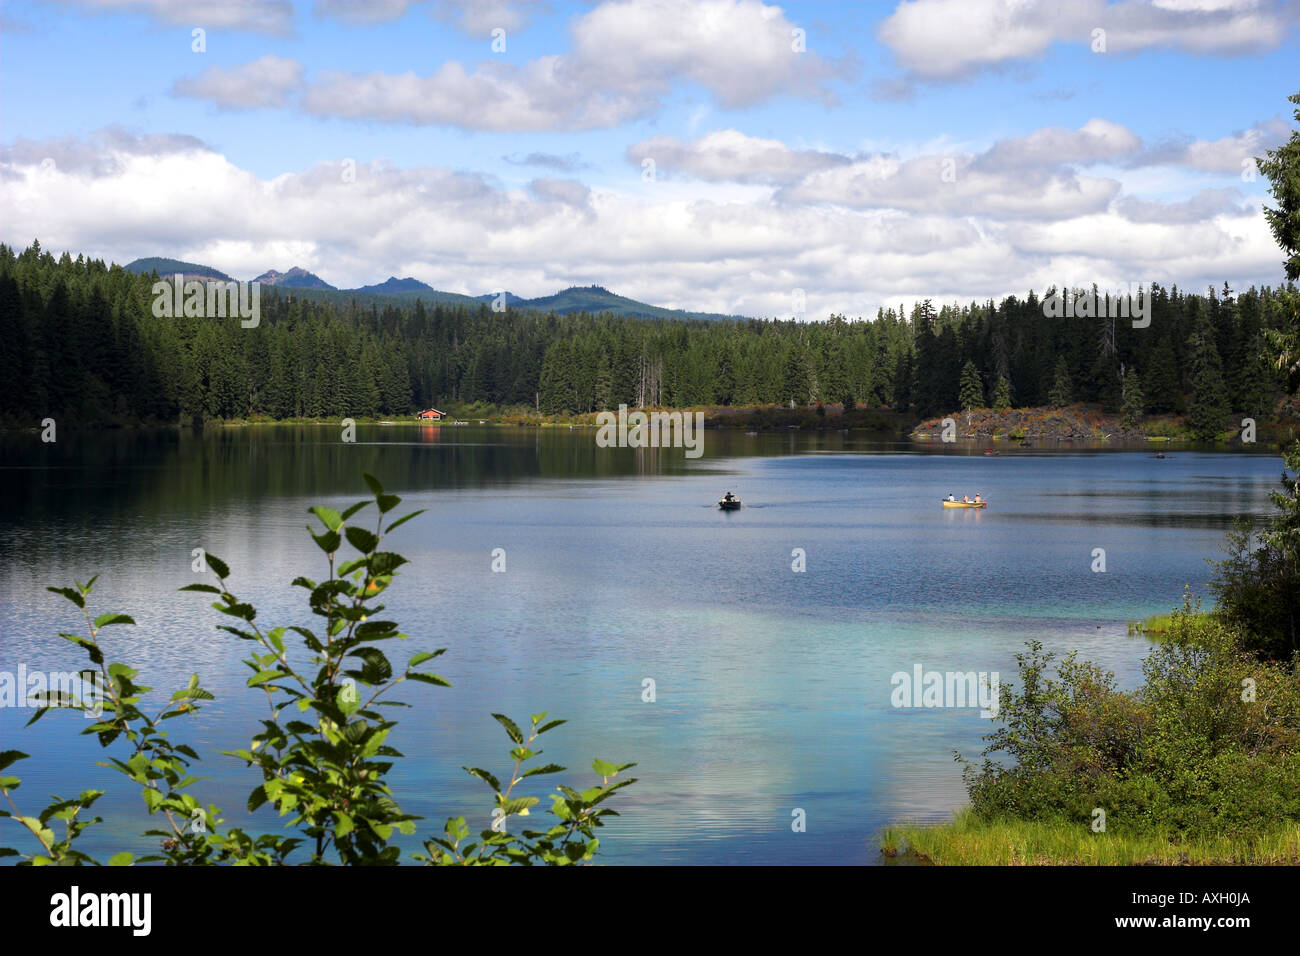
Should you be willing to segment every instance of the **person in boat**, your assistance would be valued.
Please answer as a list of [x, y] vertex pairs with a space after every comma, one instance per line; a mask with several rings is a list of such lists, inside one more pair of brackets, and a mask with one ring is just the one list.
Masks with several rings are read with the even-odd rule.
[[723, 500], [729, 502], [735, 500], [732, 492], [729, 491], [725, 493]]
[[974, 503], [978, 504], [983, 502], [981, 494], [977, 493], [974, 499]]
[[947, 498], [946, 500], [950, 502], [954, 502], [957, 500], [956, 499], [953, 493], [950, 493]]
[[962, 501], [965, 503], [971, 503], [971, 499], [970, 499], [969, 495], [963, 495], [963, 497]]

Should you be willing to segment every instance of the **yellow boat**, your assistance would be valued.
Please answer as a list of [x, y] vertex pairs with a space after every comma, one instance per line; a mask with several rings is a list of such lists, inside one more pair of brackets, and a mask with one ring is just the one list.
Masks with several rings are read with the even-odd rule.
[[954, 501], [950, 501], [946, 499], [942, 499], [942, 505], [946, 508], [983, 508], [987, 507], [987, 502], [981, 502], [977, 503], [973, 502]]

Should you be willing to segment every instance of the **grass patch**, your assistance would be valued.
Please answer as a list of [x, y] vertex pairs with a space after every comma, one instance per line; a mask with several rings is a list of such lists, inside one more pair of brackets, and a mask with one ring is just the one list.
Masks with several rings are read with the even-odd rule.
[[1173, 614], [1164, 614], [1149, 617], [1143, 620], [1128, 623], [1128, 634], [1142, 634], [1157, 639], [1168, 633], [1173, 625]]
[[961, 810], [950, 823], [938, 825], [902, 824], [885, 827], [877, 841], [886, 857], [913, 855], [923, 862], [939, 865], [1294, 865], [1300, 862], [1300, 826], [1286, 826], [1245, 836], [1213, 836], [1185, 839], [1175, 834], [1122, 835], [1092, 832], [1085, 823], [1002, 820], [982, 822], [969, 810]]

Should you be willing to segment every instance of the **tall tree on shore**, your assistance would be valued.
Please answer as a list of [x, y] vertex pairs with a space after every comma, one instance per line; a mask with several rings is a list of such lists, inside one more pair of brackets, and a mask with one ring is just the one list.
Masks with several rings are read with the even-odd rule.
[[1063, 354], [1058, 357], [1055, 367], [1053, 383], [1049, 395], [1049, 404], [1055, 408], [1062, 408], [1072, 403], [1073, 389], [1068, 361]]
[[1191, 366], [1193, 396], [1186, 423], [1194, 437], [1200, 440], [1211, 440], [1223, 430], [1228, 412], [1227, 391], [1222, 369], [1222, 365], [1208, 321], [1200, 323], [1189, 343], [1192, 349]]
[[962, 369], [959, 390], [959, 403], [962, 410], [968, 412], [973, 409], [985, 407], [984, 394], [979, 372], [973, 361], [968, 359]]
[[992, 402], [992, 408], [997, 411], [1005, 411], [1011, 407], [1012, 401], [1011, 387], [1009, 381], [1004, 377], [999, 377]]
[[1125, 374], [1122, 387], [1123, 396], [1121, 414], [1121, 425], [1124, 430], [1134, 430], [1139, 423], [1144, 412], [1145, 401], [1138, 374], [1136, 369], [1128, 369]]
[[[1266, 159], [1255, 158], [1258, 168], [1271, 182], [1270, 192], [1277, 202], [1277, 208], [1264, 207], [1264, 214], [1278, 246], [1286, 253], [1284, 272], [1290, 283], [1300, 279], [1300, 130], [1293, 130], [1287, 142], [1278, 148], [1266, 152]], [[1287, 375], [1289, 391], [1295, 391], [1300, 382], [1300, 295], [1290, 289], [1281, 292], [1284, 309], [1288, 314], [1288, 327], [1266, 331], [1269, 346], [1274, 350], [1277, 367]], [[1300, 107], [1300, 93], [1288, 97], [1289, 102]], [[1300, 108], [1294, 110], [1294, 119], [1300, 124]]]
[[1148, 406], [1151, 411], [1157, 413], [1181, 413], [1185, 407], [1185, 400], [1176, 355], [1170, 338], [1167, 334], [1161, 338], [1153, 351], [1148, 369], [1147, 386]]

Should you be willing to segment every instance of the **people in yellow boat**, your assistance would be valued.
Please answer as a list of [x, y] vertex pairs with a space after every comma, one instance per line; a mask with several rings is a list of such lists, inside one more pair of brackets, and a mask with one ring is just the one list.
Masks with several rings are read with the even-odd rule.
[[946, 500], [950, 502], [954, 502], [957, 500], [956, 499], [953, 493], [950, 493], [947, 498]]
[[963, 497], [962, 501], [965, 503], [971, 503], [971, 499], [970, 499], [969, 495], [963, 495]]
[[982, 503], [983, 501], [981, 494], [977, 493], [975, 496], [974, 501], [976, 503]]

